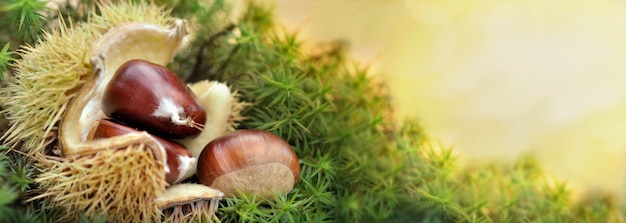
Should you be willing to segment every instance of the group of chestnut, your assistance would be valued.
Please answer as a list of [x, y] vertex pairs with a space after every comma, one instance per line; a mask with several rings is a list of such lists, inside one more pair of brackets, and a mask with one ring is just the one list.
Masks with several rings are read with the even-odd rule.
[[[175, 140], [198, 136], [202, 132], [207, 119], [204, 106], [191, 89], [175, 74], [166, 67], [143, 60], [136, 59], [128, 61], [118, 68], [102, 94], [102, 110], [107, 117], [98, 121], [89, 134], [90, 139], [107, 138], [135, 132], [146, 131], [165, 149], [167, 160], [166, 182], [173, 184], [181, 179], [179, 165], [185, 165], [185, 159], [192, 159], [192, 153], [182, 144]], [[221, 180], [223, 182], [246, 182], [243, 187], [255, 187], [254, 182], [247, 182], [248, 178], [255, 179], [251, 174], [271, 174], [268, 176], [264, 175], [262, 179], [278, 181], [283, 179], [273, 179], [271, 175], [275, 169], [264, 171], [255, 167], [264, 168], [271, 163], [287, 167], [293, 175], [294, 180], [288, 181], [292, 188], [299, 177], [300, 170], [298, 158], [292, 148], [281, 138], [269, 132], [260, 130], [236, 130], [215, 139], [206, 145], [197, 160], [197, 176], [200, 183], [210, 186], [221, 176], [231, 174], [229, 178], [246, 178]], [[260, 187], [269, 187], [281, 183], [267, 182]], [[225, 190], [245, 191], [245, 188], [228, 188]], [[261, 190], [271, 191], [273, 188], [265, 188]], [[236, 175], [231, 172], [244, 171]]]

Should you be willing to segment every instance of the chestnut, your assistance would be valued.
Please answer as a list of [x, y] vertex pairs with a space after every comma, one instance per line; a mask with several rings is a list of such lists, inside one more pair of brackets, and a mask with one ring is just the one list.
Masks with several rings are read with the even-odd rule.
[[[190, 171], [196, 161], [192, 156], [191, 152], [187, 148], [180, 144], [172, 141], [161, 138], [157, 136], [152, 136], [164, 149], [166, 153], [167, 159], [166, 173], [165, 177], [167, 183], [172, 184], [176, 183], [188, 177]], [[105, 119], [100, 119], [91, 130], [88, 135], [88, 139], [95, 139], [110, 138], [112, 137], [140, 131], [136, 129]]]
[[281, 138], [269, 132], [260, 130], [237, 130], [215, 139], [208, 144], [201, 153], [198, 159], [197, 176], [201, 183], [224, 192], [227, 197], [239, 193], [254, 194], [260, 197], [267, 198], [272, 197], [276, 192], [285, 194], [292, 190], [299, 178], [300, 172], [299, 159], [289, 144]]
[[102, 110], [107, 116], [127, 124], [166, 138], [182, 138], [197, 135], [202, 131], [206, 118], [206, 113], [202, 104], [191, 90], [171, 71], [163, 66], [143, 60], [135, 59], [126, 62], [118, 68], [104, 91], [102, 99]]

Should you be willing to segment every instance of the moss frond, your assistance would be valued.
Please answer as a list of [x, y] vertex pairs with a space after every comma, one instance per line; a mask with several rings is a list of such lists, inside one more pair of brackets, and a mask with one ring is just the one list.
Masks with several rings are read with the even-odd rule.
[[9, 27], [26, 43], [33, 43], [45, 28], [46, 20], [45, 14], [49, 10], [45, 1], [39, 0], [8, 0], [1, 4], [0, 5], [0, 12], [4, 12], [9, 13], [12, 21], [16, 21], [16, 23], [10, 24], [9, 22]]
[[4, 74], [8, 73], [8, 68], [11, 63], [15, 61], [15, 59], [13, 56], [14, 52], [8, 50], [11, 44], [12, 43], [6, 43], [4, 47], [0, 51], [0, 81], [4, 81]]
[[0, 221], [7, 222], [14, 211], [15, 212], [14, 208], [10, 205], [18, 199], [20, 194], [18, 189], [10, 183], [10, 172], [9, 159], [3, 150], [0, 154], [0, 181], [2, 184], [0, 187]]

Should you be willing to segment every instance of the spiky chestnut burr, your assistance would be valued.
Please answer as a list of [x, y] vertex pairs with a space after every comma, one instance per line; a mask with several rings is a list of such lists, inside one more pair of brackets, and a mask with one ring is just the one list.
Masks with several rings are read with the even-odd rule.
[[[114, 3], [104, 0], [85, 23], [60, 27], [43, 35], [37, 44], [23, 48], [15, 65], [15, 76], [10, 78], [6, 87], [0, 88], [0, 101], [4, 109], [2, 112], [10, 122], [10, 129], [2, 138], [7, 145], [23, 151], [35, 157], [35, 165], [44, 171], [34, 179], [40, 192], [34, 199], [46, 199], [46, 207], [62, 210], [59, 221], [73, 222], [80, 218], [78, 209], [89, 219], [104, 213], [110, 222], [162, 221], [163, 217], [154, 199], [166, 193], [165, 171], [166, 155], [164, 148], [149, 134], [144, 132], [127, 134], [100, 140], [87, 140], [90, 127], [98, 120], [105, 117], [100, 105], [102, 94], [114, 71], [127, 61], [133, 59], [144, 59], [156, 64], [166, 65], [186, 39], [185, 22], [169, 16], [165, 9], [150, 3], [133, 3], [129, 1]], [[184, 145], [199, 144], [224, 131], [205, 128], [194, 140], [186, 139]], [[48, 157], [50, 148], [58, 148], [60, 153]], [[205, 126], [222, 126], [207, 120]], [[204, 106], [210, 103], [200, 98]], [[218, 116], [230, 116], [221, 112]], [[193, 91], [198, 95], [206, 93]], [[59, 24], [69, 24], [61, 20]]]

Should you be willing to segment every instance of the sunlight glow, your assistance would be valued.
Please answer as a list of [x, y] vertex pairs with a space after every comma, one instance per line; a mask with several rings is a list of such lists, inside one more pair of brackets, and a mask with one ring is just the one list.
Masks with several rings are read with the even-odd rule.
[[[367, 58], [373, 57], [372, 49], [380, 49], [379, 71], [389, 82], [401, 116], [418, 117], [431, 134], [454, 148], [466, 161], [489, 160], [509, 162], [522, 153], [534, 153], [544, 164], [547, 170], [577, 186], [600, 189], [621, 194], [626, 185], [626, 2], [611, 0], [588, 1], [580, 0], [508, 0], [460, 1], [420, 0], [360, 1], [341, 0], [337, 1], [324, 0], [302, 6], [299, 1], [282, 0], [277, 5], [284, 21], [293, 18], [308, 19], [302, 34], [307, 38], [322, 40], [342, 38], [348, 41], [357, 59], [364, 59], [358, 52], [368, 52]], [[288, 5], [298, 5], [296, 12]]]

